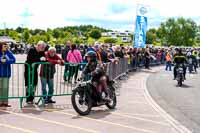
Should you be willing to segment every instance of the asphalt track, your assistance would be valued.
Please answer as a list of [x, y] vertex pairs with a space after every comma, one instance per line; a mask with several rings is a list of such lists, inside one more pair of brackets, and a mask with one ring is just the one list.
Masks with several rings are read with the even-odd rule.
[[182, 87], [178, 87], [176, 82], [177, 81], [173, 80], [173, 76], [172, 72], [168, 71], [164, 71], [162, 68], [162, 70], [153, 75], [151, 75], [148, 79], [147, 83], [147, 87], [151, 95], [157, 104], [158, 104], [168, 113], [174, 118], [189, 129], [194, 133], [199, 133], [200, 131], [200, 80], [200, 74], [192, 73], [194, 74], [187, 74], [186, 78], [188, 79], [184, 82]]
[[[54, 100], [56, 100], [56, 104], [52, 105], [48, 105], [45, 107], [33, 105], [26, 105], [26, 103], [23, 103], [23, 109], [19, 109], [19, 100], [12, 99], [8, 101], [12, 106], [12, 108], [0, 108], [0, 131], [3, 133], [57, 133], [109, 133], [111, 132], [120, 133], [124, 132], [129, 133], [186, 133], [182, 125], [175, 123], [166, 116], [168, 115], [164, 113], [153, 104], [155, 104], [149, 96], [147, 91], [146, 82], [149, 76], [155, 74], [162, 68], [154, 68], [151, 70], [142, 70], [135, 73], [131, 73], [126, 80], [119, 81], [120, 94], [117, 98], [118, 102], [116, 110], [109, 110], [104, 106], [93, 109], [90, 115], [82, 117], [77, 114], [72, 107], [71, 103], [70, 96], [58, 97], [53, 97]], [[25, 60], [26, 55], [17, 55], [17, 60], [21, 62]]]

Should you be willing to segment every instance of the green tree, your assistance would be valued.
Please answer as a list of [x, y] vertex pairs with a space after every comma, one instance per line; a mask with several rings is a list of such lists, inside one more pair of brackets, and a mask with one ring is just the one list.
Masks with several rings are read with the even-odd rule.
[[18, 33], [22, 33], [23, 31], [24, 30], [20, 27], [17, 27], [16, 30]]
[[0, 36], [3, 36], [4, 34], [4, 30], [0, 30]]
[[13, 30], [10, 30], [9, 33], [9, 37], [13, 38], [15, 40], [20, 41], [20, 37], [17, 31]]
[[61, 31], [58, 29], [54, 29], [53, 32], [53, 37], [57, 39], [61, 36]]
[[191, 46], [193, 45], [195, 41], [195, 37], [197, 32], [197, 26], [195, 22], [193, 20], [189, 19], [185, 19], [181, 17], [182, 18], [173, 19], [175, 18], [169, 18], [165, 23], [161, 23], [161, 25], [157, 32], [157, 36], [160, 38], [162, 43], [166, 42], [168, 45], [187, 46]]
[[101, 37], [101, 33], [98, 29], [94, 29], [90, 31], [89, 34], [90, 37], [97, 40]]
[[23, 38], [25, 43], [27, 43], [30, 37], [30, 33], [28, 29], [24, 29], [23, 34], [22, 32], [22, 36]]
[[149, 44], [153, 44], [156, 40], [156, 30], [154, 29], [149, 29], [147, 32], [147, 33], [146, 37], [147, 35], [146, 39], [146, 43]]
[[104, 43], [116, 43], [117, 41], [117, 39], [111, 38], [106, 38], [104, 41]]

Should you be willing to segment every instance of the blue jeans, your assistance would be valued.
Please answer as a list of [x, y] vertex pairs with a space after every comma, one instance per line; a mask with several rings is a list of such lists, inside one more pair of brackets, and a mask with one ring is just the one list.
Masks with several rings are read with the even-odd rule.
[[167, 61], [166, 64], [166, 69], [165, 70], [167, 71], [169, 67], [169, 71], [171, 71], [171, 65], [172, 67], [171, 61]]
[[[54, 86], [54, 82], [53, 79], [49, 79], [43, 78], [41, 77], [42, 92], [43, 98], [46, 100], [51, 100], [52, 94], [53, 96], [54, 88], [53, 90]], [[48, 89], [49, 87], [48, 93], [47, 95], [46, 85], [48, 84]]]
[[137, 62], [136, 58], [133, 58], [131, 61], [131, 68], [136, 68], [137, 66], [137, 65], [136, 62], [137, 64], [136, 60]]

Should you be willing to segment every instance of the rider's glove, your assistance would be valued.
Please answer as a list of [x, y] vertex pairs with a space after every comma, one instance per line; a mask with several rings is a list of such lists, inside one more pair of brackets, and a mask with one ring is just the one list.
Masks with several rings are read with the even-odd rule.
[[41, 57], [40, 60], [41, 61], [46, 61], [46, 58], [45, 57]]

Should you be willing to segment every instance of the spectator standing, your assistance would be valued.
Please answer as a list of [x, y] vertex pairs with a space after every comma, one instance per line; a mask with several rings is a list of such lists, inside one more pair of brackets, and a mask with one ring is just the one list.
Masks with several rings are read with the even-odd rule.
[[[30, 71], [29, 70], [27, 65], [25, 63], [25, 70], [24, 74], [25, 80], [26, 92], [26, 96], [28, 96], [26, 100], [27, 103], [29, 104], [33, 104], [34, 96], [35, 92], [35, 88], [38, 82], [38, 66], [40, 65], [35, 65], [32, 69], [32, 64], [36, 62], [40, 62], [45, 60], [45, 51], [46, 45], [43, 41], [39, 41], [37, 44], [37, 46], [31, 47], [27, 55], [27, 58], [25, 62], [29, 64], [30, 66]], [[29, 92], [28, 84], [29, 86], [29, 80], [30, 80], [30, 86], [32, 87]], [[30, 73], [30, 77], [31, 79], [29, 79], [28, 74], [29, 74], [29, 71]], [[32, 78], [31, 77], [34, 76], [34, 81], [31, 80]], [[32, 72], [34, 69], [34, 73], [32, 76]]]
[[166, 66], [165, 70], [167, 71], [169, 67], [169, 71], [171, 71], [172, 59], [172, 55], [171, 55], [169, 50], [168, 49], [165, 57], [166, 61]]
[[72, 82], [73, 75], [75, 75], [75, 84], [77, 79], [79, 67], [81, 65], [77, 64], [82, 62], [82, 57], [80, 51], [77, 49], [75, 44], [73, 44], [70, 51], [69, 51], [67, 55], [67, 59], [70, 64], [69, 67], [69, 71], [68, 82]]
[[[46, 53], [45, 51], [45, 55], [46, 61], [50, 62], [50, 64], [45, 64], [41, 65], [40, 74], [41, 83], [42, 87], [42, 95], [44, 96], [43, 99], [44, 99], [46, 104], [49, 103], [54, 103], [56, 102], [52, 100], [52, 96], [54, 91], [54, 75], [56, 71], [55, 64], [64, 65], [64, 60], [61, 59], [56, 53], [56, 48], [52, 47], [50, 47]], [[46, 85], [48, 85], [48, 93], [47, 95]]]
[[2, 98], [4, 99], [0, 99], [0, 107], [11, 107], [8, 103], [8, 99], [7, 99], [9, 92], [9, 79], [11, 76], [11, 65], [13, 62], [14, 64], [16, 60], [12, 52], [8, 50], [8, 47], [6, 43], [4, 42], [0, 42], [0, 98], [4, 97]]
[[[64, 49], [63, 51], [62, 49], [62, 59], [66, 62], [64, 63], [68, 63], [67, 56], [68, 53], [71, 48], [72, 43], [70, 42], [72, 41], [67, 41], [66, 45]], [[64, 81], [67, 81], [67, 75], [69, 68], [69, 64], [65, 64], [64, 76], [63, 77]]]
[[101, 46], [101, 51], [100, 49], [101, 53], [101, 59], [102, 63], [106, 63], [111, 61], [108, 60], [108, 46], [104, 44]]
[[151, 69], [149, 68], [150, 60], [150, 53], [149, 48], [146, 48], [144, 55], [145, 59], [145, 69]]

